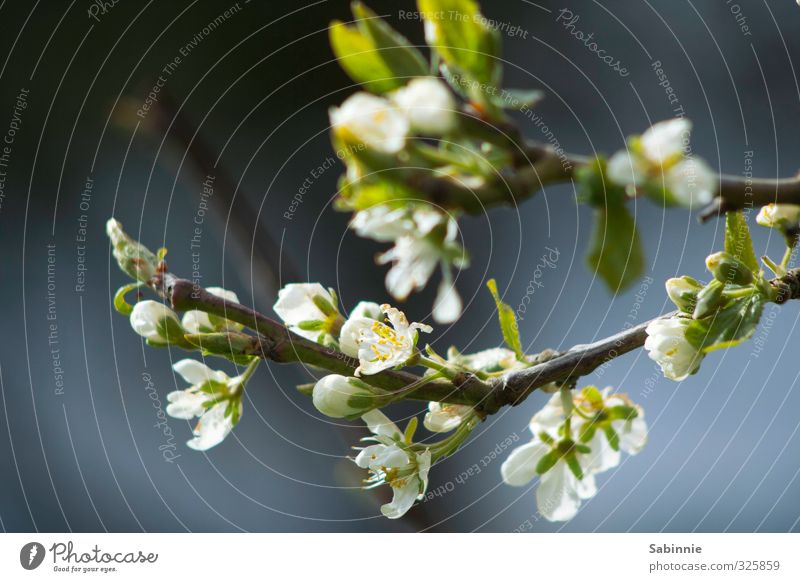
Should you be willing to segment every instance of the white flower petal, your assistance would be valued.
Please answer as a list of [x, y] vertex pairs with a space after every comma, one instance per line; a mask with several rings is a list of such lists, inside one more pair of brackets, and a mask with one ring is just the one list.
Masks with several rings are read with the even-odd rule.
[[532, 441], [513, 450], [509, 456], [503, 463], [501, 467], [501, 474], [504, 482], [509, 485], [514, 486], [523, 486], [530, 482], [536, 475], [536, 467], [542, 457], [550, 451], [550, 447], [537, 441]]
[[339, 343], [340, 351], [351, 357], [359, 357], [359, 342], [363, 334], [370, 329], [376, 319], [351, 317], [344, 323], [340, 332]]
[[678, 155], [682, 154], [688, 141], [691, 128], [691, 122], [684, 118], [676, 118], [656, 123], [641, 135], [641, 144], [644, 155], [653, 163], [661, 164]]
[[169, 403], [166, 408], [166, 413], [173, 418], [189, 420], [197, 416], [201, 416], [205, 410], [203, 405], [207, 398], [205, 394], [188, 390], [180, 390], [171, 392], [166, 396]]
[[221, 443], [231, 431], [233, 427], [231, 416], [225, 416], [225, 411], [228, 405], [227, 401], [215, 405], [208, 410], [199, 420], [194, 430], [195, 438], [187, 442], [187, 446], [195, 450], [202, 451], [207, 450]]
[[568, 521], [576, 515], [581, 503], [581, 499], [575, 487], [577, 481], [570, 471], [565, 462], [561, 460], [541, 477], [536, 493], [537, 507], [540, 514], [549, 521]]
[[369, 430], [374, 434], [380, 436], [385, 436], [391, 438], [398, 438], [402, 436], [400, 429], [385, 415], [381, 411], [376, 409], [365, 413], [361, 418], [367, 425]]
[[442, 281], [439, 287], [433, 310], [433, 317], [436, 322], [446, 324], [456, 321], [461, 316], [463, 305], [461, 299], [453, 283], [451, 282]]
[[419, 494], [420, 487], [420, 483], [416, 476], [412, 476], [405, 479], [404, 483], [399, 487], [393, 487], [393, 498], [391, 502], [381, 506], [381, 513], [386, 517], [390, 519], [397, 519], [401, 517], [411, 508]]
[[620, 438], [620, 448], [625, 452], [632, 455], [639, 453], [647, 443], [648, 435], [648, 430], [643, 411], [639, 409], [639, 415], [629, 422], [620, 420], [614, 421], [613, 425]]
[[173, 368], [187, 383], [197, 386], [211, 380], [222, 382], [227, 382], [228, 378], [226, 374], [213, 370], [203, 363], [193, 359], [187, 358], [174, 363]]

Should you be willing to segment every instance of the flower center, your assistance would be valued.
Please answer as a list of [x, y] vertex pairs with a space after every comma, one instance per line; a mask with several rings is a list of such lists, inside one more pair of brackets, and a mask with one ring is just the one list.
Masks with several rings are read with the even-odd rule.
[[370, 329], [376, 337], [371, 342], [370, 348], [378, 361], [387, 361], [395, 352], [405, 350], [408, 346], [408, 341], [406, 337], [398, 335], [394, 329], [381, 322], [375, 321]]

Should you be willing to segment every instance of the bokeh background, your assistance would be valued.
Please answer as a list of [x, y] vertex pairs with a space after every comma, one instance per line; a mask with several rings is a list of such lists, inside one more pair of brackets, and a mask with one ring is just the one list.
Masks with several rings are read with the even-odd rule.
[[[326, 28], [331, 18], [350, 19], [347, 2], [117, 1], [6, 0], [0, 3], [0, 134], [8, 135], [19, 93], [26, 93], [6, 163], [0, 210], [0, 306], [0, 527], [7, 531], [783, 531], [800, 530], [798, 306], [768, 307], [756, 343], [709, 356], [698, 375], [680, 384], [664, 380], [642, 350], [618, 359], [585, 381], [620, 388], [645, 407], [651, 430], [649, 447], [599, 478], [600, 491], [568, 524], [550, 524], [537, 517], [533, 489], [504, 487], [498, 471], [510, 444], [528, 441], [527, 420], [547, 399], [541, 394], [486, 421], [464, 449], [432, 470], [430, 490], [442, 492], [395, 522], [379, 517], [387, 490], [359, 491], [360, 473], [346, 458], [364, 428], [322, 418], [293, 386], [310, 378], [301, 367], [263, 365], [248, 390], [243, 419], [231, 437], [205, 455], [186, 449], [190, 424], [169, 419], [170, 442], [156, 416], [166, 394], [180, 385], [169, 364], [185, 355], [177, 351], [145, 349], [124, 318], [113, 311], [109, 298], [126, 279], [111, 261], [103, 224], [113, 214], [150, 247], [168, 246], [171, 269], [189, 276], [196, 267], [204, 283], [237, 290], [241, 299], [268, 314], [281, 283], [311, 280], [337, 287], [346, 309], [364, 297], [382, 302], [384, 269], [371, 262], [383, 246], [347, 232], [348, 217], [330, 208], [340, 165], [317, 171], [331, 155], [326, 111], [354, 91], [328, 49]], [[504, 36], [506, 86], [547, 91], [538, 112], [564, 148], [577, 153], [611, 152], [623, 146], [625, 137], [682, 110], [694, 122], [693, 151], [727, 173], [785, 177], [797, 172], [800, 97], [796, 69], [800, 10], [794, 1], [593, 0], [483, 2], [485, 15], [520, 31]], [[699, 224], [691, 213], [638, 202], [634, 207], [648, 256], [646, 278], [615, 298], [585, 267], [583, 255], [590, 233], [591, 210], [577, 205], [571, 184], [550, 187], [516, 208], [496, 209], [460, 224], [474, 261], [457, 279], [469, 310], [455, 326], [436, 326], [432, 342], [443, 351], [452, 343], [470, 351], [500, 345], [484, 280], [496, 276], [510, 305], [531, 299], [520, 329], [531, 351], [589, 342], [669, 309], [661, 282], [677, 273], [703, 277], [703, 258], [721, 245], [721, 223]], [[403, 17], [415, 3], [374, 0], [370, 5], [415, 42], [423, 43], [421, 22]], [[557, 20], [565, 7], [579, 17], [576, 26], [629, 70], [627, 78], [612, 71]], [[403, 305], [412, 320], [429, 318], [434, 285]], [[757, 253], [780, 254], [782, 242], [762, 229], [756, 233]], [[659, 61], [678, 100], [672, 104], [652, 65]], [[164, 79], [156, 104], [137, 117], [160, 74]], [[192, 258], [193, 220], [203, 218], [198, 257]], [[201, 184], [214, 175], [214, 195], [204, 210]], [[398, 421], [421, 410], [419, 404], [392, 408]], [[284, 217], [299, 189], [311, 180], [290, 220]], [[520, 117], [526, 136], [541, 139], [541, 128]], [[558, 252], [555, 267], [540, 265], [551, 249]], [[202, 30], [228, 11], [211, 32]]]

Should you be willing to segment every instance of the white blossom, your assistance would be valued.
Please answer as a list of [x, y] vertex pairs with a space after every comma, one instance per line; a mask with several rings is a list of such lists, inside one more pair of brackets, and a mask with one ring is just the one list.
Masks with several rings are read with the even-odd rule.
[[401, 441], [402, 434], [396, 426], [378, 410], [373, 410], [362, 417], [378, 442], [361, 450], [355, 459], [355, 463], [361, 468], [368, 469], [371, 475], [367, 486], [375, 486], [385, 483], [390, 485], [393, 491], [393, 500], [381, 507], [382, 514], [389, 519], [401, 518], [411, 507], [416, 499], [421, 499], [425, 492], [428, 482], [428, 474], [431, 464], [431, 454], [429, 450], [414, 452], [407, 449]]
[[146, 339], [156, 343], [168, 343], [169, 339], [165, 333], [168, 326], [171, 328], [180, 329], [180, 322], [176, 313], [171, 309], [165, 305], [159, 302], [151, 300], [139, 301], [134, 306], [130, 318], [131, 325], [135, 332]]
[[451, 92], [444, 83], [434, 77], [422, 77], [411, 80], [406, 86], [392, 93], [391, 98], [401, 111], [403, 111], [409, 120], [412, 130], [419, 132], [426, 135], [437, 136], [448, 134], [455, 128], [457, 123], [456, 110], [456, 102]]
[[450, 432], [459, 426], [467, 417], [472, 415], [473, 410], [472, 406], [435, 402], [429, 402], [428, 409], [423, 422], [425, 428], [432, 432], [441, 433]]
[[427, 325], [419, 323], [409, 323], [404, 313], [384, 303], [381, 308], [385, 313], [391, 326], [386, 323], [376, 320], [371, 322], [368, 327], [359, 328], [358, 349], [359, 366], [355, 372], [356, 376], [364, 374], [369, 375], [377, 373], [383, 370], [403, 365], [413, 355], [416, 345], [419, 331], [430, 333], [433, 329]]
[[329, 292], [318, 283], [304, 283], [300, 284], [288, 284], [279, 291], [278, 298], [273, 307], [275, 312], [291, 330], [301, 336], [313, 341], [317, 341], [321, 334], [325, 333], [325, 328], [313, 329], [301, 329], [300, 324], [308, 322], [325, 322], [328, 317], [315, 302], [315, 298], [326, 303], [335, 309], [335, 301]]
[[362, 382], [354, 378], [350, 378], [334, 374], [323, 377], [314, 385], [312, 397], [314, 405], [320, 412], [329, 417], [336, 418], [351, 418], [362, 414], [374, 408], [375, 402], [373, 392]]
[[[240, 330], [242, 326], [234, 322], [220, 318], [216, 318], [220, 323], [216, 326], [211, 320], [208, 313], [198, 310], [191, 310], [184, 313], [181, 321], [183, 326], [188, 333], [209, 333], [229, 330], [234, 331]], [[219, 287], [207, 287], [206, 291], [229, 302], [239, 303], [239, 299], [235, 292], [226, 290]]]
[[223, 441], [241, 416], [242, 411], [241, 394], [243, 380], [241, 376], [231, 377], [221, 371], [213, 370], [204, 364], [193, 359], [185, 359], [174, 364], [173, 369], [191, 386], [187, 389], [174, 391], [167, 395], [168, 404], [166, 413], [175, 418], [189, 420], [197, 416], [199, 419], [193, 431], [194, 438], [187, 442], [187, 446], [193, 449], [203, 451], [215, 446]]
[[377, 152], [395, 154], [404, 148], [406, 137], [410, 130], [408, 116], [386, 99], [363, 92], [359, 92], [347, 98], [340, 107], [330, 109], [330, 120], [335, 132], [346, 142], [363, 144]]
[[670, 318], [668, 319], [658, 319], [650, 323], [646, 328], [647, 338], [644, 345], [650, 358], [659, 364], [666, 378], [677, 381], [683, 380], [697, 371], [704, 356], [702, 352], [693, 346], [686, 338], [686, 332], [692, 320], [681, 318]]
[[711, 202], [717, 189], [718, 183], [715, 174], [705, 162], [697, 158], [687, 158], [671, 166], [664, 174], [664, 185], [678, 204], [690, 208], [705, 205]]
[[762, 207], [756, 218], [756, 222], [762, 226], [784, 230], [788, 228], [795, 227], [800, 223], [800, 206], [789, 204], [777, 204], [771, 203]]
[[393, 263], [386, 276], [386, 288], [397, 300], [405, 300], [412, 291], [422, 289], [426, 284], [436, 268], [445, 257], [445, 247], [454, 243], [457, 233], [457, 225], [454, 219], [447, 219], [444, 241], [433, 241], [429, 236], [402, 236], [396, 240], [394, 247], [379, 257], [378, 262], [382, 264]]
[[355, 213], [350, 225], [359, 236], [382, 242], [396, 241], [400, 237], [407, 236], [418, 238], [424, 237], [440, 224], [444, 223], [447, 219], [446, 215], [428, 205], [421, 206], [396, 208], [387, 204], [378, 204]]
[[655, 164], [662, 165], [682, 156], [690, 134], [692, 126], [690, 120], [683, 118], [676, 118], [655, 123], [641, 135], [640, 141], [642, 152], [646, 159]]
[[[582, 480], [577, 479], [568, 466], [564, 459], [560, 458], [553, 467], [540, 476], [536, 494], [537, 507], [540, 514], [549, 521], [567, 521], [575, 516], [583, 500], [593, 497], [597, 491], [594, 476], [585, 472]], [[550, 447], [535, 439], [533, 441], [514, 449], [501, 468], [502, 477], [505, 483], [512, 486], [525, 486], [537, 475], [536, 468], [540, 460], [551, 451]]]
[[644, 132], [629, 150], [623, 150], [616, 153], [609, 159], [607, 166], [607, 176], [613, 182], [626, 187], [632, 192], [642, 187], [659, 188], [663, 186], [669, 195], [669, 201], [688, 207], [708, 204], [713, 199], [718, 186], [717, 177], [708, 165], [702, 160], [688, 154], [688, 141], [692, 123], [685, 119], [678, 118], [657, 123]]
[[[647, 440], [647, 427], [641, 407], [634, 405], [624, 394], [610, 394], [610, 387], [600, 392], [591, 386], [572, 396], [572, 406], [581, 413], [570, 413], [569, 434], [563, 432], [567, 415], [561, 393], [553, 395], [544, 407], [532, 417], [529, 427], [534, 436], [531, 442], [515, 449], [501, 467], [503, 481], [512, 486], [524, 486], [537, 476], [537, 466], [545, 455], [559, 453], [556, 463], [541, 475], [536, 494], [538, 511], [549, 521], [565, 521], [573, 518], [583, 501], [596, 493], [595, 475], [619, 465], [621, 450], [633, 455], [641, 451]], [[621, 406], [635, 409], [636, 417], [629, 419], [609, 419], [610, 410]], [[565, 459], [571, 453], [580, 467], [583, 478], [578, 480]], [[594, 434], [586, 432], [591, 437], [585, 445], [591, 450], [578, 449], [582, 434], [594, 424]], [[608, 427], [616, 433], [620, 450], [613, 449], [606, 433]]]

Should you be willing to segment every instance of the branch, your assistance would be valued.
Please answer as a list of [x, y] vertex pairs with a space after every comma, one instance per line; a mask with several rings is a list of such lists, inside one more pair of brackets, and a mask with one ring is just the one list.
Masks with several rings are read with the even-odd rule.
[[[156, 274], [149, 284], [159, 296], [169, 301], [174, 309], [181, 311], [196, 309], [233, 321], [257, 332], [250, 353], [277, 363], [303, 363], [332, 373], [353, 376], [359, 361], [330, 347], [313, 342], [290, 331], [282, 324], [242, 304], [227, 301], [196, 286], [189, 280], [179, 278], [168, 272]], [[492, 388], [472, 375], [466, 375], [454, 382], [436, 381], [423, 385], [408, 397], [420, 400], [448, 402], [473, 405], [481, 401]], [[419, 376], [403, 371], [386, 371], [379, 374], [364, 376], [363, 380], [387, 391], [398, 391], [420, 380]]]
[[[468, 134], [505, 148], [514, 153], [516, 158], [513, 169], [476, 188], [469, 188], [459, 181], [420, 173], [411, 179], [411, 184], [427, 194], [434, 203], [458, 207], [471, 214], [483, 213], [486, 207], [498, 205], [515, 205], [550, 184], [567, 182], [574, 179], [576, 170], [589, 164], [594, 158], [556, 150], [549, 145], [525, 139], [517, 127], [509, 123], [491, 124], [474, 116], [467, 116], [463, 127]], [[764, 206], [771, 203], [800, 204], [800, 176], [779, 179], [751, 178], [723, 174], [719, 177], [719, 190], [714, 201], [700, 212], [700, 220], [705, 221], [724, 212]]]
[[[470, 374], [464, 374], [452, 381], [438, 380], [422, 386], [408, 397], [413, 399], [471, 405], [483, 414], [494, 414], [505, 406], [515, 406], [521, 403], [536, 389], [554, 382], [573, 383], [610, 361], [643, 346], [647, 337], [646, 328], [654, 320], [673, 317], [678, 312], [671, 312], [589, 344], [577, 345], [562, 353], [545, 350], [538, 358], [543, 361], [525, 369], [509, 372], [498, 378], [485, 382]], [[282, 324], [241, 304], [227, 301], [193, 285], [191, 281], [179, 278], [168, 272], [156, 275], [151, 281], [151, 287], [178, 311], [197, 309], [237, 322], [255, 331], [252, 354], [277, 363], [302, 363], [334, 373], [352, 376], [358, 364], [356, 360], [336, 350], [308, 340], [290, 331]], [[402, 371], [386, 371], [363, 377], [364, 381], [388, 391], [398, 391], [420, 380], [419, 376]], [[800, 268], [789, 270], [785, 276], [771, 280], [770, 284], [777, 291], [775, 302], [781, 304], [791, 299], [800, 299]]]

